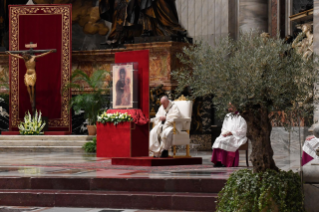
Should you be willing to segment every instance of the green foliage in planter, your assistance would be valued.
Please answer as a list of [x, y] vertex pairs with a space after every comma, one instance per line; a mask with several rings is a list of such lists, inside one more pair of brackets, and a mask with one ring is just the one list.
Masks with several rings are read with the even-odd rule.
[[96, 153], [96, 137], [94, 137], [93, 140], [88, 142], [84, 144], [82, 148], [86, 151], [84, 152], [91, 153]]
[[46, 123], [44, 121], [42, 124], [41, 111], [38, 115], [38, 113], [36, 110], [35, 115], [36, 116], [32, 117], [28, 110], [28, 114], [26, 114], [24, 118], [24, 122], [21, 122], [19, 126], [18, 126], [20, 134], [23, 135], [39, 135], [44, 134], [42, 131]]
[[[85, 118], [87, 118], [90, 125], [94, 125], [97, 120], [97, 115], [100, 114], [103, 107], [107, 101], [104, 95], [109, 91], [109, 87], [105, 85], [106, 77], [109, 73], [104, 70], [97, 70], [90, 76], [86, 73], [80, 70], [75, 70], [72, 75], [71, 79], [71, 83], [66, 88], [73, 88], [79, 90], [80, 94], [72, 98], [70, 102], [70, 106], [77, 112], [81, 110], [85, 110]], [[92, 90], [88, 93], [84, 90], [83, 83], [86, 88], [90, 88]]]
[[5, 103], [8, 105], [9, 105], [9, 94], [0, 94], [0, 98], [3, 98]]
[[123, 122], [129, 122], [133, 121], [133, 119], [130, 114], [124, 113], [119, 113], [119, 112], [111, 114], [106, 114], [108, 113], [104, 112], [99, 116], [98, 117], [97, 122], [104, 124], [108, 122], [110, 122], [116, 125]]
[[[277, 172], [273, 170], [269, 170], [259, 173], [254, 173], [250, 170], [244, 169], [246, 170], [240, 170], [232, 174], [228, 180], [224, 188], [219, 192], [218, 199], [217, 212], [232, 212], [236, 211], [247, 212], [257, 212], [261, 211], [266, 212], [276, 211], [285, 212], [304, 212], [304, 197], [301, 190], [301, 180], [298, 174], [291, 171], [288, 172], [282, 171]], [[279, 210], [274, 210], [274, 205]]]

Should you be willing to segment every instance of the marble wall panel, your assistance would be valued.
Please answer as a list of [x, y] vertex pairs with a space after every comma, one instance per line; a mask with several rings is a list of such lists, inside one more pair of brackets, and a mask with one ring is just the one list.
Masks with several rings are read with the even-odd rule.
[[187, 7], [188, 14], [187, 18], [188, 20], [187, 29], [189, 33], [190, 36], [193, 37], [195, 36], [195, 7], [194, 9], [195, 1], [193, 0], [188, 0], [187, 3], [188, 4]]
[[179, 14], [180, 19], [181, 20], [179, 20], [182, 26], [187, 30], [188, 30], [188, 0], [177, 0], [177, 2], [180, 2], [180, 16]]
[[181, 25], [188, 31], [189, 36], [193, 38], [195, 42], [201, 40], [208, 43], [209, 45], [214, 46], [215, 42], [221, 38], [221, 34], [228, 34], [229, 30], [228, 18], [229, 18], [228, 8], [229, 6], [228, 0], [176, 0], [176, 4], [179, 12], [179, 16]]
[[201, 29], [200, 29], [202, 36], [203, 41], [208, 42], [208, 37], [209, 15], [208, 15], [210, 12], [208, 6], [208, 4], [209, 0], [202, 0], [201, 3]]
[[[314, 52], [317, 54], [319, 54], [319, 0], [314, 0], [314, 14], [313, 27], [314, 41], [313, 46], [314, 44]], [[315, 106], [316, 108], [314, 112], [314, 122], [318, 121], [319, 119], [319, 104], [318, 102]], [[317, 89], [319, 89], [319, 84], [316, 85]], [[315, 94], [318, 95], [319, 95], [319, 94]]]
[[266, 0], [239, 0], [239, 12], [238, 16], [239, 20], [239, 32], [248, 32], [252, 29], [257, 29], [261, 31], [266, 32], [268, 31], [268, 1]]
[[222, 11], [221, 12], [222, 4], [222, 0], [215, 0], [214, 13], [214, 23], [215, 21], [214, 29], [215, 41], [217, 44], [220, 39], [221, 37], [220, 33], [221, 35], [221, 27]]
[[233, 38], [236, 38], [240, 30], [244, 32], [248, 32], [252, 29], [257, 29], [268, 32], [268, 0], [176, 0], [176, 4], [180, 13], [180, 22], [188, 31], [189, 36], [193, 37], [194, 41], [202, 40], [212, 46], [219, 42], [221, 38], [226, 35], [231, 34]]
[[208, 43], [212, 46], [214, 46], [215, 41], [215, 37], [214, 35], [216, 34], [215, 29], [215, 0], [208, 0], [208, 14], [211, 14], [207, 16], [208, 18], [207, 28], [208, 34], [208, 39], [207, 37]]
[[228, 17], [229, 17], [228, 13], [229, 9], [228, 10], [229, 6], [230, 6], [228, 1], [226, 1], [222, 0], [221, 3], [221, 13], [220, 26], [221, 34], [226, 33], [230, 32], [229, 31], [228, 22]]
[[278, 1], [276, 0], [271, 0], [271, 9], [270, 7], [271, 13], [271, 30], [270, 34], [273, 38], [274, 37], [277, 35], [278, 27]]
[[196, 3], [194, 5], [194, 36], [195, 38], [199, 37], [200, 38], [203, 34], [202, 29], [202, 25], [204, 25], [204, 23], [202, 21], [202, 6], [203, 0], [196, 0]]

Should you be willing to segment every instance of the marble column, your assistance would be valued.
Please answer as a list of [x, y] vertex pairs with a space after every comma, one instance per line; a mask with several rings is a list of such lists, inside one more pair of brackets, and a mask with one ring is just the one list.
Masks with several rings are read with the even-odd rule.
[[[314, 12], [313, 21], [313, 25], [314, 43], [313, 41], [314, 48], [314, 52], [317, 54], [319, 54], [319, 0], [314, 0]], [[319, 102], [315, 102], [314, 117], [314, 123], [316, 123], [319, 119]], [[319, 84], [318, 84], [316, 85], [315, 86], [317, 91], [319, 90]], [[318, 96], [319, 94], [318, 92], [316, 92], [315, 95]]]
[[270, 34], [272, 37], [276, 37], [278, 29], [278, 8], [279, 10], [278, 0], [271, 0], [271, 4], [270, 8], [271, 12], [271, 29]]
[[264, 32], [268, 32], [268, 0], [229, 0], [229, 31], [232, 37], [236, 39], [240, 33], [250, 32], [252, 30], [258, 30]]
[[266, 32], [268, 31], [268, 1], [266, 0], [239, 0], [239, 32], [248, 32], [252, 29], [257, 29], [261, 31]]

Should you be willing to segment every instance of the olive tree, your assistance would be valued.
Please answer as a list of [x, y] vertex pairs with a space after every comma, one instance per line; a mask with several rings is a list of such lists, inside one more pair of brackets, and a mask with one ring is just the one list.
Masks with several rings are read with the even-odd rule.
[[[272, 127], [271, 121], [274, 119], [278, 122], [293, 122], [297, 118], [309, 116], [313, 113], [313, 104], [314, 84], [318, 75], [318, 63], [313, 60], [306, 60], [280, 38], [269, 38], [252, 32], [242, 35], [235, 41], [228, 37], [221, 40], [215, 48], [201, 42], [184, 48], [182, 53], [177, 56], [183, 65], [182, 69], [173, 71], [172, 76], [178, 83], [177, 91], [181, 93], [186, 86], [191, 90], [192, 99], [209, 95], [213, 95], [213, 101], [219, 116], [224, 117], [229, 101], [237, 108], [247, 123], [247, 136], [250, 140], [252, 144], [252, 152], [250, 156], [254, 172], [262, 172], [268, 169], [278, 170], [273, 159], [273, 151], [271, 145], [270, 138]], [[289, 114], [284, 118], [272, 115], [279, 111], [283, 114]]]

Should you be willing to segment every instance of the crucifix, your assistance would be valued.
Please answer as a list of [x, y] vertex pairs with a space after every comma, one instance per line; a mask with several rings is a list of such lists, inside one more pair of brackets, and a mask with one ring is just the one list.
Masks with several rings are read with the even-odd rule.
[[[35, 68], [36, 66], [36, 59], [44, 56], [50, 53], [55, 52], [56, 52], [56, 49], [38, 50], [33, 50], [33, 48], [37, 48], [37, 44], [33, 44], [31, 41], [30, 44], [25, 44], [26, 49], [27, 48], [31, 48], [29, 50], [19, 51], [6, 51], [6, 53], [16, 58], [23, 59], [25, 63], [26, 69], [26, 73], [24, 77], [24, 82], [27, 88], [27, 89], [29, 96], [32, 109], [32, 114], [34, 115], [36, 109], [35, 100], [35, 94], [36, 74]], [[41, 53], [43, 54], [36, 55], [34, 54], [37, 53]], [[22, 54], [22, 56], [19, 55]]]

